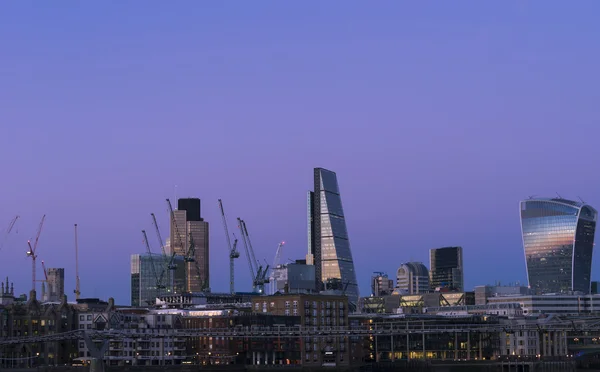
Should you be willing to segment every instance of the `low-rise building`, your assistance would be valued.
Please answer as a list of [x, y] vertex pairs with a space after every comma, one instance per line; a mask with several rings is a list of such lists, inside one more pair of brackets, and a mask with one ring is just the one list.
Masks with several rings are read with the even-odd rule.
[[[1, 337], [21, 337], [42, 336], [71, 331], [76, 329], [76, 308], [67, 302], [66, 295], [62, 298], [61, 302], [43, 303], [37, 300], [35, 291], [31, 291], [29, 298], [26, 302], [14, 300], [14, 289], [7, 293], [8, 281], [2, 297], [7, 304], [1, 306], [2, 317]], [[56, 365], [69, 363], [73, 358], [77, 357], [77, 346], [76, 341], [65, 340], [53, 342], [13, 344], [0, 346], [0, 354], [4, 356], [0, 363], [3, 368], [29, 368], [41, 365]]]
[[[284, 316], [299, 316], [301, 326], [309, 326], [317, 328], [343, 326], [348, 326], [348, 298], [344, 296], [313, 294], [288, 294], [284, 295], [258, 296], [252, 299], [252, 312], [257, 313], [270, 314]], [[301, 344], [301, 355], [302, 365], [313, 366], [324, 366], [349, 365], [349, 338], [345, 336], [327, 337], [306, 337]]]

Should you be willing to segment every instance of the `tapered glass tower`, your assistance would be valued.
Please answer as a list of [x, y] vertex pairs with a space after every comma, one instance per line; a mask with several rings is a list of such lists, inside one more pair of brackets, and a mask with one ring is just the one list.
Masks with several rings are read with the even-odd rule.
[[560, 198], [532, 199], [520, 202], [520, 208], [522, 232], [529, 286], [538, 293], [547, 293], [590, 292], [592, 257], [597, 216], [597, 211], [589, 205]]
[[309, 243], [307, 259], [307, 263], [313, 263], [315, 267], [316, 284], [318, 289], [340, 291], [344, 293], [349, 297], [349, 301], [357, 305], [359, 293], [354, 265], [341, 200], [336, 173], [322, 168], [314, 168], [314, 191], [308, 193], [308, 229]]

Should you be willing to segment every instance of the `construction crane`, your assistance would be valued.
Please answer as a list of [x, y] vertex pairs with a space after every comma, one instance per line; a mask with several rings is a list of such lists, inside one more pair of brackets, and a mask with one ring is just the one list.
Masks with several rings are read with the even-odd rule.
[[76, 296], [76, 300], [79, 300], [81, 295], [80, 286], [79, 268], [78, 263], [79, 263], [78, 258], [78, 225], [74, 223], [75, 250], [76, 266], [76, 284], [75, 288], [74, 293]]
[[[208, 278], [205, 278], [201, 276], [201, 270], [197, 261], [198, 260], [193, 260], [194, 267], [196, 270], [196, 277], [200, 283], [200, 291], [203, 292], [210, 292], [208, 285]], [[188, 249], [189, 254], [193, 257], [195, 254], [195, 244], [192, 233], [190, 231], [189, 236], [189, 251]], [[190, 291], [191, 293], [191, 289], [187, 289]]]
[[264, 285], [270, 281], [266, 277], [269, 268], [268, 264], [265, 268], [256, 260], [251, 242], [245, 221], [239, 218], [237, 218], [239, 226], [242, 236], [242, 241], [244, 245], [245, 251], [247, 256], [252, 279], [253, 290], [258, 293], [264, 293]]
[[149, 241], [145, 230], [142, 230], [142, 233], [144, 241], [150, 261], [152, 269], [153, 277], [154, 275], [157, 290], [159, 291], [165, 287], [160, 280], [159, 277], [158, 273], [157, 273], [155, 264]]
[[271, 290], [272, 294], [276, 293], [277, 291], [277, 284], [275, 278], [275, 269], [277, 269], [280, 264], [283, 247], [285, 244], [284, 240], [278, 244], [278, 245], [273, 263], [271, 270], [271, 273], [269, 278], [271, 283]]
[[191, 262], [195, 261], [194, 253], [195, 249], [193, 251], [189, 249], [186, 251], [182, 238], [182, 236], [179, 231], [175, 217], [175, 214], [169, 199], [166, 199], [170, 213], [171, 218], [171, 222], [174, 226], [176, 231], [177, 239], [185, 262]]
[[33, 247], [30, 240], [27, 242], [29, 249], [26, 253], [28, 257], [32, 257], [32, 291], [36, 291], [36, 260], [37, 256], [36, 252], [39, 239], [45, 219], [45, 215], [44, 214], [38, 227], [38, 228], [35, 240]]
[[235, 293], [234, 274], [234, 259], [239, 258], [241, 254], [237, 250], [237, 239], [235, 239], [233, 246], [232, 246], [225, 215], [223, 206], [221, 198], [217, 200], [220, 208], [224, 228], [227, 242], [227, 246], [229, 251], [230, 267], [230, 293], [233, 294]]
[[155, 214], [151, 213], [152, 218], [158, 240], [161, 247], [161, 253], [162, 251], [164, 265], [159, 276], [160, 283], [164, 283], [164, 277], [167, 271], [170, 271], [170, 275], [166, 279], [171, 282], [165, 284], [165, 288], [169, 288], [174, 293], [174, 283], [172, 280], [174, 277], [174, 270], [176, 270], [177, 266], [174, 261], [176, 254], [174, 248], [171, 255], [167, 254], [162, 238]]
[[41, 287], [42, 285], [42, 301], [44, 301], [46, 296], [45, 297], [46, 293], [45, 285], [48, 285], [48, 290], [50, 290], [50, 286], [48, 278], [47, 269], [46, 269], [44, 261], [42, 260], [41, 262], [45, 279], [45, 280], [40, 281], [42, 282]]
[[[175, 218], [175, 214], [169, 199], [166, 199], [170, 213], [171, 218], [171, 222], [175, 229], [179, 246], [181, 249], [181, 254], [184, 259], [186, 272], [186, 276], [188, 279], [191, 275], [191, 265], [187, 264], [194, 262], [198, 275], [199, 273], [199, 269], [195, 259], [195, 245], [190, 242], [188, 250], [186, 250], [183, 242], [182, 235], [180, 234], [177, 222]], [[191, 289], [188, 281], [186, 286], [187, 291], [191, 293]], [[207, 283], [204, 281], [200, 287], [205, 288]], [[173, 242], [173, 239], [170, 241]], [[175, 251], [174, 246], [173, 249]], [[190, 235], [191, 238], [191, 232]]]
[[2, 249], [6, 242], [10, 233], [13, 229], [16, 223], [20, 216], [18, 215], [11, 220], [4, 234], [3, 240], [1, 244], [0, 245], [0, 250]]

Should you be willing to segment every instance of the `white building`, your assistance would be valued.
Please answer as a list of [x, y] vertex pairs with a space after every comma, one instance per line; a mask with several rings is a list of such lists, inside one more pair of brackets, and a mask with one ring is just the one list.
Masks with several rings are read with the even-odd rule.
[[421, 294], [429, 292], [430, 290], [429, 272], [422, 262], [408, 262], [401, 265], [397, 271], [396, 293], [401, 294]]

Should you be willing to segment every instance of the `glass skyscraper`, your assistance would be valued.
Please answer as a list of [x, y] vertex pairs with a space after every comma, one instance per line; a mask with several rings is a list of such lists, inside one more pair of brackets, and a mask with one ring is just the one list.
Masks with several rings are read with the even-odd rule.
[[590, 293], [592, 257], [597, 216], [597, 211], [587, 204], [559, 198], [531, 198], [520, 203], [521, 225], [529, 286], [538, 293], [560, 293], [577, 292]]
[[[177, 293], [182, 293], [185, 283], [185, 270], [183, 257], [175, 256], [172, 262], [175, 266], [174, 270], [167, 269], [166, 261], [170, 261], [170, 256], [165, 257], [161, 254], [152, 254], [152, 256], [145, 254], [135, 254], [131, 255], [131, 306], [147, 306], [155, 303], [156, 298], [161, 295]], [[157, 276], [162, 277], [165, 288], [157, 288]]]
[[443, 248], [430, 249], [430, 285], [432, 289], [441, 288], [447, 288], [452, 290], [461, 291], [465, 290], [464, 289], [463, 258], [462, 247], [445, 247]]
[[336, 173], [322, 168], [314, 168], [314, 191], [308, 193], [308, 248], [307, 263], [315, 265], [316, 288], [320, 290], [344, 292], [349, 298], [350, 303], [358, 304], [359, 291], [356, 276], [341, 200]]

